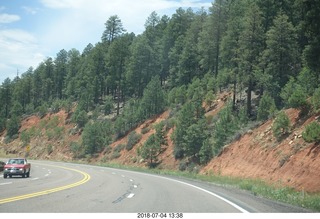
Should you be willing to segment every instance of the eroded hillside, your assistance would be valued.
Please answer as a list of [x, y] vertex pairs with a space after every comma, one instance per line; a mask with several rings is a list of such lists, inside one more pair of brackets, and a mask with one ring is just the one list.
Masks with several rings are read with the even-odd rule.
[[[236, 141], [230, 144], [225, 146], [223, 150], [218, 157], [213, 158], [206, 166], [200, 168], [199, 174], [213, 174], [255, 179], [261, 179], [275, 185], [292, 187], [298, 190], [302, 190], [310, 192], [320, 192], [320, 145], [307, 143], [303, 140], [302, 135], [305, 126], [311, 122], [318, 119], [319, 115], [312, 116], [302, 120], [299, 116], [299, 111], [294, 109], [288, 109], [286, 112], [291, 121], [292, 127], [290, 134], [279, 142], [273, 135], [271, 127], [274, 120], [268, 120], [260, 126], [254, 129], [248, 131]], [[75, 160], [71, 147], [72, 142], [81, 142], [81, 132], [77, 132], [74, 124], [70, 123], [68, 114], [63, 110], [57, 113], [48, 115], [41, 119], [36, 116], [31, 116], [23, 120], [22, 125], [19, 131], [20, 135], [17, 139], [9, 143], [5, 143], [5, 132], [1, 134], [1, 149], [9, 156], [24, 156], [26, 155], [33, 159], [46, 159], [70, 161]], [[113, 156], [118, 146], [127, 144], [128, 139], [128, 135], [115, 141], [101, 153], [89, 158], [81, 158], [83, 162], [99, 163], [106, 162], [118, 163], [124, 165], [133, 166], [146, 167], [146, 163], [138, 155], [138, 150], [151, 134], [155, 132], [154, 125], [159, 123], [168, 119], [170, 115], [170, 110], [165, 112], [146, 121], [133, 130], [142, 137], [129, 151], [122, 147], [119, 151], [119, 155]], [[171, 137], [174, 127], [166, 129], [166, 135], [167, 145], [163, 148], [162, 152], [158, 157], [160, 163], [158, 168], [178, 170], [180, 161], [175, 159], [173, 153], [174, 147]], [[215, 116], [225, 103], [227, 94], [223, 93], [207, 111], [206, 115]], [[30, 132], [32, 137], [29, 144], [27, 145], [22, 141], [21, 134], [25, 131]], [[29, 146], [30, 150], [26, 151], [26, 146]]]
[[303, 140], [302, 135], [305, 126], [319, 117], [313, 116], [305, 120], [299, 120], [299, 110], [289, 109], [286, 112], [290, 119], [293, 127], [292, 133], [280, 142], [274, 137], [271, 129], [273, 120], [269, 120], [259, 127], [248, 132], [237, 141], [225, 147], [222, 153], [201, 170], [201, 174], [209, 174], [213, 173], [228, 176], [256, 179], [261, 179], [275, 185], [292, 187], [298, 190], [302, 190], [312, 192], [320, 192], [320, 145], [307, 143]]

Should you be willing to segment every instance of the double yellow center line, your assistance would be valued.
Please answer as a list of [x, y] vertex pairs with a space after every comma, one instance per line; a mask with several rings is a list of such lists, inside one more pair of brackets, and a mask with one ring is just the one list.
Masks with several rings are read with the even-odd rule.
[[[57, 166], [53, 166], [55, 167], [57, 167], [73, 171], [77, 172], [83, 175], [83, 179], [75, 183], [51, 189], [33, 193], [23, 195], [19, 196], [12, 197], [10, 198], [0, 199], [0, 204], [2, 204], [16, 201], [30, 198], [40, 196], [49, 194], [60, 191], [75, 187], [83, 184], [89, 181], [91, 177], [90, 176], [90, 175], [84, 172], [78, 170], [65, 167]], [[53, 165], [46, 165], [48, 166], [52, 166]]]

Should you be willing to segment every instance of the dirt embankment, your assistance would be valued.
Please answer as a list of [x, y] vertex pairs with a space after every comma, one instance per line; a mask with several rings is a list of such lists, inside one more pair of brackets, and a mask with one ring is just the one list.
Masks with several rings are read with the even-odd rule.
[[[200, 168], [200, 174], [216, 174], [220, 175], [255, 179], [261, 179], [272, 184], [291, 187], [300, 190], [311, 192], [320, 192], [320, 146], [315, 144], [309, 144], [304, 141], [302, 137], [302, 133], [306, 125], [320, 117], [314, 116], [304, 120], [299, 119], [299, 110], [290, 109], [286, 111], [291, 121], [292, 127], [291, 134], [279, 142], [274, 137], [272, 133], [272, 126], [273, 120], [270, 120], [253, 130], [249, 131], [238, 140], [229, 145], [225, 146], [223, 151], [219, 156], [214, 158], [204, 167]], [[42, 159], [63, 160], [67, 161], [74, 160], [70, 146], [71, 142], [80, 142], [81, 138], [81, 133], [74, 133], [75, 128], [73, 124], [68, 121], [68, 115], [64, 110], [57, 113], [49, 115], [41, 119], [36, 116], [32, 116], [24, 120], [20, 131], [20, 135], [23, 130], [34, 129], [34, 135], [30, 143], [29, 157], [36, 159]], [[160, 115], [146, 121], [135, 129], [136, 133], [141, 134], [141, 140], [130, 150], [123, 149], [117, 158], [106, 159], [106, 151], [89, 161], [94, 162], [110, 162], [134, 166], [146, 166], [146, 163], [138, 157], [137, 152], [139, 147], [147, 140], [149, 136], [155, 132], [154, 125], [169, 118], [170, 111], [166, 111]], [[163, 148], [163, 152], [158, 156], [160, 163], [159, 168], [166, 169], [179, 169], [179, 161], [174, 158], [174, 147], [171, 137], [174, 128], [169, 128], [166, 136], [168, 144]], [[1, 149], [16, 156], [24, 156], [26, 152], [22, 142], [19, 138], [8, 144], [4, 144], [4, 139], [5, 133], [2, 132], [0, 144]], [[228, 93], [224, 93], [211, 106], [207, 107], [207, 116], [215, 116], [224, 105]], [[54, 127], [62, 127], [64, 132], [61, 138], [55, 139], [48, 138], [49, 134], [55, 131], [60, 131]], [[118, 145], [127, 143], [128, 138], [126, 136], [114, 142], [110, 145], [113, 150]], [[48, 124], [55, 119], [59, 122], [53, 127], [48, 127]]]
[[320, 192], [320, 146], [315, 144], [309, 144], [304, 141], [302, 137], [302, 133], [305, 126], [316, 119], [316, 115], [304, 121], [299, 120], [299, 110], [289, 109], [286, 112], [290, 119], [293, 129], [290, 135], [279, 143], [273, 136], [272, 131], [272, 119], [266, 122], [258, 128], [248, 132], [237, 141], [225, 147], [223, 151], [219, 156], [215, 158], [201, 170], [201, 174], [219, 174], [225, 176], [229, 176], [256, 179], [261, 179], [272, 184], [282, 186], [288, 186], [300, 190], [311, 192]]

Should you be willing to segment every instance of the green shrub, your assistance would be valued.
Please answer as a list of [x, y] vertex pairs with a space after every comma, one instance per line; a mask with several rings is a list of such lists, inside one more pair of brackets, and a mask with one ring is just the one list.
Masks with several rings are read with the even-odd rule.
[[184, 104], [186, 102], [186, 98], [187, 88], [185, 85], [181, 85], [183, 86], [177, 88], [175, 95], [175, 103], [178, 104]]
[[174, 118], [171, 118], [167, 120], [166, 126], [166, 130], [168, 130], [174, 127], [176, 122]]
[[111, 159], [116, 159], [120, 157], [121, 156], [120, 152], [114, 151], [113, 152], [111, 156]]
[[111, 114], [114, 109], [113, 100], [111, 96], [107, 96], [105, 101], [104, 110], [105, 115], [107, 115]]
[[0, 116], [0, 132], [2, 132], [6, 127], [6, 118]]
[[185, 171], [187, 168], [187, 162], [185, 161], [181, 161], [179, 164], [179, 171]]
[[84, 151], [84, 149], [80, 143], [76, 142], [70, 142], [70, 148], [73, 154], [74, 158], [83, 158], [85, 154]]
[[18, 134], [18, 133], [20, 126], [20, 122], [21, 122], [19, 117], [15, 116], [13, 116], [8, 120], [7, 125], [7, 136], [11, 137]]
[[174, 155], [175, 159], [182, 159], [184, 156], [184, 151], [181, 147], [177, 147], [175, 144], [174, 151]]
[[59, 112], [59, 111], [62, 107], [63, 103], [62, 100], [58, 99], [55, 99], [51, 105], [51, 111], [52, 113], [56, 113]]
[[57, 139], [61, 139], [63, 137], [64, 131], [64, 127], [63, 126], [61, 127], [58, 126], [53, 129], [54, 134], [54, 138]]
[[43, 105], [37, 107], [36, 110], [38, 112], [38, 116], [41, 118], [43, 118], [46, 114], [48, 112], [48, 108], [47, 104], [43, 104]]
[[144, 134], [148, 133], [150, 131], [150, 127], [144, 127], [146, 128], [142, 128], [141, 133]]
[[189, 173], [193, 173], [197, 174], [199, 171], [198, 165], [196, 163], [192, 162], [191, 162], [190, 163], [189, 162], [187, 166], [187, 170]]
[[46, 121], [45, 128], [48, 129], [53, 129], [58, 126], [60, 121], [59, 122], [59, 117], [57, 116], [52, 116], [54, 117], [50, 118]]
[[318, 86], [318, 79], [317, 72], [311, 70], [305, 67], [299, 73], [297, 77], [297, 83], [299, 83], [303, 88], [308, 96], [311, 96], [314, 91]]
[[316, 112], [316, 113], [320, 111], [320, 88], [317, 88], [314, 92], [314, 93], [311, 99], [311, 103], [313, 107], [314, 112]]
[[141, 135], [136, 133], [136, 131], [132, 131], [129, 135], [128, 137], [128, 141], [126, 147], [126, 148], [128, 151], [132, 149], [134, 145], [138, 143], [141, 138]]
[[208, 91], [208, 92], [205, 97], [205, 101], [207, 106], [211, 107], [211, 106], [215, 99], [215, 96], [213, 90], [212, 90]]
[[26, 105], [25, 109], [25, 113], [30, 115], [30, 114], [34, 113], [34, 105], [31, 103], [30, 103]]
[[296, 86], [296, 88], [293, 92], [291, 96], [289, 97], [288, 102], [289, 106], [295, 108], [299, 109], [304, 108], [307, 104], [307, 95], [306, 93], [301, 86]]
[[23, 143], [23, 146], [25, 146], [30, 143], [31, 137], [31, 133], [27, 130], [25, 130], [21, 132], [20, 135], [20, 139]]
[[206, 164], [212, 159], [213, 155], [212, 145], [211, 144], [207, 138], [203, 143], [203, 144], [199, 152], [200, 162], [200, 164]]
[[61, 106], [61, 107], [65, 109], [65, 110], [68, 114], [72, 111], [72, 107], [73, 105], [71, 100], [69, 99], [62, 101]]
[[302, 134], [302, 136], [305, 141], [310, 143], [315, 142], [320, 142], [320, 124], [317, 122], [315, 121], [306, 126], [305, 130]]
[[140, 156], [145, 160], [146, 160], [149, 166], [150, 167], [154, 167], [157, 165], [158, 161], [158, 156], [161, 152], [161, 143], [156, 134], [152, 134], [141, 147], [139, 152], [139, 156]]
[[116, 146], [115, 147], [113, 151], [116, 152], [120, 153], [120, 152], [127, 146], [123, 144], [119, 144]]
[[55, 138], [54, 133], [55, 132], [51, 129], [48, 129], [48, 131], [47, 129], [45, 133], [49, 141], [50, 140], [51, 140]]
[[71, 119], [72, 119], [73, 122], [77, 123], [77, 124], [80, 128], [85, 126], [89, 119], [87, 114], [86, 111], [82, 110], [76, 110]]
[[218, 155], [223, 147], [227, 142], [228, 138], [229, 138], [235, 134], [235, 133], [239, 128], [238, 122], [239, 123], [238, 119], [233, 113], [232, 109], [232, 105], [229, 103], [228, 105], [221, 110], [218, 114], [218, 120], [215, 122], [214, 127], [214, 131], [213, 135], [214, 141], [213, 149], [214, 155]]
[[259, 103], [259, 106], [257, 116], [258, 120], [262, 121], [265, 120], [266, 120], [275, 113], [276, 109], [276, 107], [274, 99], [268, 94], [264, 94], [261, 99]]
[[82, 134], [82, 143], [85, 149], [85, 153], [88, 154], [93, 155], [102, 151], [105, 146], [110, 144], [111, 140], [112, 133], [111, 126], [111, 122], [107, 120], [107, 121], [98, 122], [94, 123], [87, 123], [84, 128]]
[[280, 95], [284, 101], [287, 107], [290, 107], [298, 109], [306, 110], [308, 105], [307, 98], [308, 97], [306, 89], [297, 82], [296, 81], [294, 78], [290, 78], [289, 82], [288, 82], [282, 90]]
[[289, 133], [290, 129], [290, 120], [286, 113], [284, 111], [280, 111], [280, 112], [277, 116], [272, 126], [273, 133], [276, 138], [278, 139], [284, 135], [288, 133]]
[[24, 112], [23, 106], [22, 106], [20, 102], [16, 101], [12, 104], [14, 105], [12, 106], [10, 111], [10, 115], [19, 116], [21, 116]]

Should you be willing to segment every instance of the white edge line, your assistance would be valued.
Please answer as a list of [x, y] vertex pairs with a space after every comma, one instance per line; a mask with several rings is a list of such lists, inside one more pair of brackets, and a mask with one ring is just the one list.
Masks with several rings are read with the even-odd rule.
[[6, 183], [1, 183], [0, 186], [3, 185], [13, 184], [11, 183], [13, 182], [8, 182]]
[[216, 197], [227, 203], [237, 209], [243, 213], [250, 213], [250, 212], [242, 208], [236, 204], [230, 201], [225, 198], [221, 197], [221, 196], [209, 191], [199, 187], [193, 185], [188, 183], [183, 182], [176, 180], [168, 178], [167, 179], [178, 182], [182, 184], [184, 184], [200, 190]]

